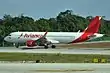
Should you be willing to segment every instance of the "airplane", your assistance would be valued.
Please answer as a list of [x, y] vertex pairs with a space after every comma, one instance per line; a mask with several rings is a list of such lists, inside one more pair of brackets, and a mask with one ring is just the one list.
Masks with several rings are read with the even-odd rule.
[[92, 20], [86, 29], [82, 32], [78, 31], [79, 32], [13, 32], [9, 34], [9, 35], [4, 38], [4, 40], [8, 42], [15, 43], [16, 48], [18, 48], [20, 43], [26, 43], [26, 46], [29, 47], [40, 46], [44, 46], [45, 50], [46, 49], [50, 46], [49, 45], [53, 48], [56, 48], [56, 45], [53, 44], [64, 43], [68, 43], [66, 44], [72, 43], [76, 43], [83, 42], [87, 40], [95, 39], [103, 36], [105, 34], [99, 34], [98, 31], [100, 27], [100, 22], [101, 18], [100, 16], [96, 16], [96, 17], [92, 19]]

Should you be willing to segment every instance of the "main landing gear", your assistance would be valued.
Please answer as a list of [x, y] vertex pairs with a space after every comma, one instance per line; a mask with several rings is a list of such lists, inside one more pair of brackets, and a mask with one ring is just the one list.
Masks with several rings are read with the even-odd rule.
[[53, 48], [56, 48], [56, 46], [54, 45], [50, 46]]
[[[44, 45], [44, 48], [47, 49], [50, 47], [48, 45]], [[56, 46], [55, 45], [51, 45], [51, 48], [56, 48]]]

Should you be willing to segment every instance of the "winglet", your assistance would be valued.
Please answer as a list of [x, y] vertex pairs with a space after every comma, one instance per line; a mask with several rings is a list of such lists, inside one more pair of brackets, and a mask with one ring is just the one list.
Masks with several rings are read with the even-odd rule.
[[80, 31], [79, 29], [77, 33], [80, 33]]
[[45, 37], [47, 34], [47, 30], [44, 35]]

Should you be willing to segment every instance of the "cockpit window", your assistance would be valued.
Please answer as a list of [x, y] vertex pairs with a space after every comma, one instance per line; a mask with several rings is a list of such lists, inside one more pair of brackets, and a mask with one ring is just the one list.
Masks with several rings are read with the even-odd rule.
[[10, 34], [7, 36], [12, 36]]

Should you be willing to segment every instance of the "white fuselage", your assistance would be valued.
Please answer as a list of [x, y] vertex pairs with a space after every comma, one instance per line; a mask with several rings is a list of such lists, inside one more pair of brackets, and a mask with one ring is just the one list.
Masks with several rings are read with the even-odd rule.
[[[29, 40], [36, 40], [43, 36], [45, 33], [46, 32], [12, 32], [14, 33], [9, 33], [11, 34], [6, 37], [5, 38], [4, 40], [9, 42], [16, 43], [24, 43]], [[48, 32], [46, 36], [46, 38], [52, 41], [53, 41], [54, 44], [55, 42], [58, 43], [67, 43], [71, 42], [80, 37], [83, 33], [83, 32], [78, 33], [80, 32]], [[98, 37], [102, 37], [104, 35], [95, 33], [96, 37], [92, 38], [93, 39]]]

